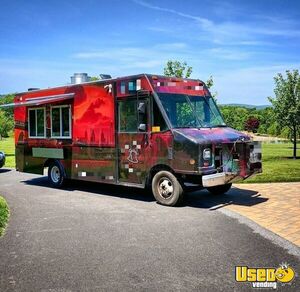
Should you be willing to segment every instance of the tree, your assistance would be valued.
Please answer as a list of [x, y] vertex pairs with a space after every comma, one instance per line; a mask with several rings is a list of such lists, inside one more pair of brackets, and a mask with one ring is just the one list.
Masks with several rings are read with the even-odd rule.
[[258, 119], [255, 117], [249, 117], [245, 122], [245, 130], [249, 131], [253, 131], [251, 132], [256, 133], [258, 128], [259, 128], [260, 123]]
[[244, 130], [245, 121], [247, 120], [249, 113], [249, 109], [243, 107], [233, 106], [220, 106], [220, 109], [227, 125], [235, 129], [240, 130]]
[[211, 75], [206, 82], [206, 85], [208, 89], [212, 88], [214, 84], [213, 78]]
[[[13, 103], [15, 94], [8, 94], [6, 95], [0, 95], [0, 105], [11, 103]], [[1, 110], [5, 113], [6, 117], [7, 117], [13, 120], [14, 112], [14, 108], [12, 107], [7, 107], [5, 108], [1, 108], [0, 110]]]
[[4, 112], [1, 109], [0, 112], [0, 141], [2, 137], [8, 137], [9, 132], [13, 129], [14, 125], [13, 119], [10, 118], [6, 116]]
[[93, 77], [90, 77], [90, 81], [96, 81], [100, 80], [100, 77], [95, 76], [91, 76]]
[[274, 78], [275, 82], [275, 87], [274, 91], [275, 95], [275, 98], [269, 97], [269, 99], [273, 106], [275, 115], [278, 122], [282, 128], [286, 126], [290, 129], [292, 135], [293, 149], [293, 158], [296, 159], [297, 145], [297, 135], [300, 131], [300, 78], [298, 69], [293, 71], [287, 70], [285, 78], [281, 73], [277, 74]]
[[188, 67], [186, 62], [182, 62], [175, 60], [169, 60], [165, 66], [164, 69], [164, 75], [172, 77], [185, 78], [189, 78], [192, 72], [192, 67], [189, 66]]
[[[13, 129], [14, 125], [14, 118], [13, 107], [9, 107], [5, 108], [0, 108], [0, 138], [3, 137], [8, 137], [9, 132]], [[14, 95], [12, 94], [8, 95], [0, 96], [0, 105], [10, 103], [12, 103], [14, 99]]]
[[[205, 82], [206, 86], [209, 90], [213, 87], [214, 83], [213, 77], [211, 75], [206, 82], [206, 84]], [[215, 101], [217, 101], [217, 92], [213, 92], [215, 93], [211, 93], [211, 94]]]

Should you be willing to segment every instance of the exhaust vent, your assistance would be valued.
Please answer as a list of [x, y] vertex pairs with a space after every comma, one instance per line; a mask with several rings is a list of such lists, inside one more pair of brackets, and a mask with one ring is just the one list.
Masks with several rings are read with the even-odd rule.
[[73, 77], [72, 75], [71, 78], [71, 83], [74, 84], [78, 84], [90, 81], [91, 79], [91, 77], [86, 73], [74, 73]]

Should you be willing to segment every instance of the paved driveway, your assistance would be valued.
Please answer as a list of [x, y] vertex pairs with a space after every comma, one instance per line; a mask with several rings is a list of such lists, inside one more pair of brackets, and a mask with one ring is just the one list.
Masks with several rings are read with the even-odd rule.
[[[238, 187], [242, 197], [247, 196], [247, 193], [252, 192], [254, 196], [248, 196], [247, 200], [248, 204], [236, 204], [227, 204], [226, 208], [239, 213], [249, 218], [262, 226], [287, 239], [300, 247], [300, 182], [295, 182], [293, 183], [275, 183], [269, 184], [265, 183], [261, 184], [240, 184], [235, 186]], [[257, 204], [252, 205], [251, 202], [259, 199], [263, 203]], [[235, 192], [231, 192], [232, 195]]]
[[[294, 243], [295, 245], [300, 246], [300, 182], [293, 182], [291, 183], [269, 183], [247, 184], [235, 184], [233, 189], [227, 194], [223, 196], [210, 196], [209, 193], [202, 193], [201, 199], [205, 201], [206, 204], [210, 204], [212, 210], [221, 209], [227, 209], [238, 213], [252, 220], [263, 227]], [[200, 192], [195, 192], [194, 197], [198, 196]]]
[[[38, 176], [2, 170], [0, 174], [0, 192], [7, 200], [11, 209], [11, 217], [6, 234], [0, 241], [0, 291], [128, 291], [139, 290], [162, 291], [230, 291], [253, 290], [248, 283], [236, 283], [234, 279], [234, 269], [236, 265], [277, 267], [281, 262], [288, 262], [299, 274], [300, 268], [299, 256], [292, 255], [282, 246], [276, 244], [248, 226], [212, 207], [212, 201], [206, 200], [208, 195], [205, 191], [188, 195], [186, 206], [179, 208], [168, 208], [156, 204], [152, 197], [139, 190], [77, 182], [67, 189], [59, 190], [50, 188], [45, 178]], [[281, 288], [285, 291], [299, 291], [299, 276], [292, 283]], [[262, 203], [259, 197], [255, 203]]]

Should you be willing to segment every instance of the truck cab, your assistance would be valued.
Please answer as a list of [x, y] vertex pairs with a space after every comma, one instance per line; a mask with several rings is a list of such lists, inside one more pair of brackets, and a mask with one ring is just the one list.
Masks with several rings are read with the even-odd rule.
[[[165, 157], [163, 165], [168, 165], [170, 169], [166, 168], [156, 172], [154, 176], [150, 175], [153, 194], [159, 202], [169, 205], [177, 204], [182, 198], [186, 183], [191, 183], [201, 188], [206, 188], [213, 194], [223, 194], [229, 190], [233, 182], [245, 179], [262, 171], [261, 158], [261, 143], [251, 141], [250, 137], [227, 126], [214, 99], [205, 85], [203, 81], [152, 76], [151, 82], [154, 88], [153, 100], [155, 104], [153, 108], [152, 135], [156, 136], [170, 134], [172, 138], [167, 146], [161, 147], [154, 142], [153, 148], [157, 148], [155, 157]], [[167, 148], [168, 152], [160, 155], [160, 151]]]

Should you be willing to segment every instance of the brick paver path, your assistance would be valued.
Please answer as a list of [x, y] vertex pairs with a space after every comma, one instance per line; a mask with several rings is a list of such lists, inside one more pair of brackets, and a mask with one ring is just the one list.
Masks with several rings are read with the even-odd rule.
[[235, 184], [231, 191], [226, 196], [232, 197], [233, 200], [226, 203], [225, 207], [247, 217], [262, 226], [281, 236], [299, 246], [300, 246], [300, 182], [294, 183], [274, 183], [252, 184]]

